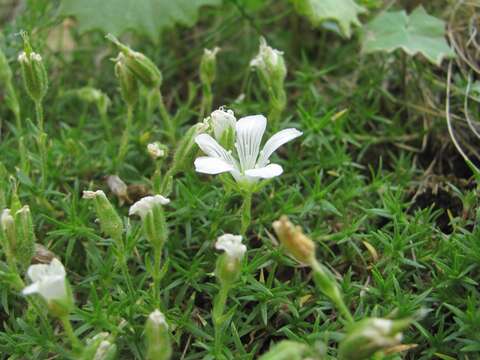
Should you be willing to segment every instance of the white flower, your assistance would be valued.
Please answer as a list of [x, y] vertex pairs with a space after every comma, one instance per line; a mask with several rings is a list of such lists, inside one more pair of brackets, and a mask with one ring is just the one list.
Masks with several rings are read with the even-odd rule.
[[224, 234], [218, 238], [215, 244], [215, 248], [219, 250], [224, 250], [230, 258], [241, 260], [243, 257], [247, 249], [245, 245], [242, 242], [242, 236], [240, 235]]
[[97, 197], [98, 196], [105, 196], [105, 194], [102, 190], [99, 190], [95, 191], [83, 191], [83, 198], [86, 199], [93, 199]]
[[3, 229], [5, 230], [14, 225], [14, 219], [12, 215], [11, 214], [11, 210], [9, 209], [4, 209], [1, 214], [0, 221], [1, 224]]
[[152, 312], [149, 316], [149, 320], [156, 326], [163, 326], [168, 329], [168, 325], [165, 318], [164, 314], [157, 309], [156, 310]]
[[68, 300], [68, 294], [66, 284], [66, 273], [63, 265], [58, 259], [54, 258], [50, 264], [36, 264], [29, 267], [27, 272], [28, 276], [32, 281], [32, 284], [31, 284], [22, 290], [23, 295], [28, 295], [36, 293], [40, 294], [47, 302], [51, 300]]
[[129, 215], [139, 215], [143, 219], [146, 214], [153, 209], [154, 206], [159, 205], [166, 205], [171, 202], [169, 199], [164, 197], [160, 195], [155, 195], [153, 196], [148, 196], [141, 199], [131, 206], [129, 210]]
[[166, 154], [165, 150], [161, 148], [158, 142], [154, 142], [156, 143], [151, 143], [147, 145], [147, 150], [150, 155], [153, 159], [157, 159], [165, 156]]
[[213, 60], [214, 60], [216, 56], [221, 49], [218, 47], [216, 47], [212, 49], [204, 49], [204, 55], [202, 55], [208, 59]]
[[269, 72], [274, 68], [278, 68], [283, 71], [285, 68], [285, 73], [286, 71], [285, 66], [283, 58], [283, 52], [280, 51], [269, 46], [266, 41], [265, 38], [261, 37], [260, 42], [259, 51], [256, 57], [251, 60], [250, 65], [253, 68], [257, 68], [261, 70]]
[[40, 54], [33, 52], [30, 53], [30, 55], [28, 55], [24, 52], [21, 52], [18, 56], [17, 60], [20, 62], [28, 63], [30, 61], [35, 61], [39, 62], [42, 61], [42, 58]]
[[[245, 181], [252, 182], [261, 179], [265, 179], [272, 178], [281, 174], [283, 170], [281, 166], [277, 164], [269, 164], [269, 158], [280, 146], [302, 135], [302, 132], [292, 128], [282, 130], [271, 137], [265, 144], [260, 152], [261, 141], [266, 128], [266, 118], [262, 115], [254, 115], [241, 118], [235, 124], [235, 152], [225, 149], [213, 138], [209, 135], [204, 133], [199, 135], [195, 138], [196, 143], [207, 156], [197, 158], [195, 161], [195, 167], [197, 172], [208, 174], [218, 174], [226, 172], [230, 172], [237, 181]], [[231, 118], [227, 114], [234, 118], [232, 113], [225, 113], [223, 117], [218, 117], [218, 122], [223, 122], [223, 125], [217, 127], [226, 127], [225, 123], [230, 122]], [[221, 139], [216, 136], [217, 141]]]

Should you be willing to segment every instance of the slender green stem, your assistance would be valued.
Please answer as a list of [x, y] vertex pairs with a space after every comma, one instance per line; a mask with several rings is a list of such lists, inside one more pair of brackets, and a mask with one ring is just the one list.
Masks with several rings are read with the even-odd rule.
[[66, 334], [69, 339], [70, 342], [73, 350], [81, 350], [83, 346], [79, 339], [78, 338], [75, 334], [70, 321], [67, 316], [62, 316], [60, 319], [64, 328]]
[[128, 267], [128, 261], [126, 251], [126, 247], [124, 242], [122, 238], [118, 239], [114, 239], [117, 247], [117, 253], [118, 259], [117, 266], [119, 267], [127, 287], [129, 293], [132, 294], [134, 293], [134, 289], [130, 274], [130, 271]]
[[111, 140], [112, 138], [112, 132], [111, 125], [108, 119], [108, 116], [106, 111], [102, 106], [101, 104], [97, 103], [97, 109], [100, 116], [100, 119], [104, 128], [106, 134], [107, 140]]
[[163, 310], [161, 307], [160, 290], [160, 279], [161, 281], [160, 273], [161, 259], [162, 251], [162, 247], [160, 246], [154, 246], [154, 262], [153, 267], [154, 265], [152, 277], [153, 277], [153, 292], [154, 300], [159, 308]]
[[251, 191], [247, 191], [243, 196], [243, 201], [241, 209], [241, 227], [240, 234], [244, 237], [251, 223], [251, 211], [252, 193]]
[[203, 95], [201, 111], [200, 116], [200, 120], [201, 120], [207, 115], [211, 113], [212, 109], [213, 97], [211, 84], [209, 83], [204, 83], [203, 86]]
[[169, 138], [173, 145], [175, 142], [176, 134], [176, 130], [174, 125], [173, 120], [168, 111], [164, 102], [162, 94], [159, 88], [158, 91], [158, 101], [159, 109], [161, 117], [163, 120], [166, 128], [167, 134]]
[[115, 168], [118, 172], [118, 169], [121, 165], [123, 162], [128, 151], [130, 136], [133, 119], [133, 107], [128, 105], [127, 110], [127, 116], [124, 131], [121, 139], [119, 151], [116, 164], [115, 163]]
[[220, 286], [219, 292], [216, 297], [214, 302], [213, 313], [214, 333], [215, 331], [214, 344], [214, 353], [216, 359], [221, 358], [221, 354], [223, 346], [223, 330], [224, 320], [223, 316], [230, 287], [222, 284]]
[[37, 124], [38, 129], [40, 133], [43, 133], [44, 131], [44, 119], [43, 106], [41, 102], [42, 101], [35, 101], [35, 108]]
[[37, 124], [38, 132], [37, 140], [39, 149], [41, 164], [41, 188], [44, 189], [47, 183], [47, 144], [46, 146], [47, 136], [44, 130], [44, 119], [43, 106], [41, 101], [35, 101], [35, 108]]
[[317, 286], [333, 303], [337, 308], [342, 315], [349, 323], [353, 323], [354, 321], [353, 317], [350, 311], [344, 302], [343, 297], [338, 286], [336, 282], [323, 266], [314, 258], [310, 264], [313, 271]]

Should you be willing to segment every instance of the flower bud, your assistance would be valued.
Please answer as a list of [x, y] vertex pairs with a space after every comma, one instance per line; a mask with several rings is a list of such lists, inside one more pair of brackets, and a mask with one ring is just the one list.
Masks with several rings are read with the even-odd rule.
[[283, 52], [272, 48], [266, 42], [265, 38], [261, 37], [260, 42], [259, 52], [255, 58], [251, 60], [250, 65], [253, 68], [258, 70], [264, 78], [264, 80], [271, 84], [277, 83], [282, 85], [287, 73], [287, 71], [283, 56]]
[[120, 53], [116, 59], [114, 59], [115, 63], [115, 74], [119, 82], [122, 98], [126, 102], [128, 106], [133, 107], [137, 102], [139, 97], [139, 93], [138, 82], [134, 75], [127, 66], [124, 54]]
[[117, 347], [112, 341], [109, 333], [105, 332], [97, 333], [92, 339], [87, 340], [87, 344], [84, 348], [81, 355], [79, 360], [112, 360], [116, 359], [115, 354], [116, 356]]
[[171, 172], [175, 173], [180, 170], [187, 165], [191, 165], [192, 162], [193, 152], [192, 150], [195, 149], [195, 139], [198, 135], [207, 131], [208, 129], [208, 123], [203, 122], [192, 125], [185, 135], [179, 142], [175, 151], [173, 158], [172, 168]]
[[11, 213], [10, 209], [4, 209], [1, 215], [0, 220], [2, 232], [2, 240], [6, 255], [12, 259], [14, 259], [15, 253], [17, 246], [17, 237], [15, 227], [15, 221]]
[[25, 206], [16, 212], [15, 217], [15, 226], [17, 237], [17, 246], [15, 250], [15, 257], [17, 261], [24, 269], [30, 264], [33, 257], [35, 253], [35, 242], [36, 240], [33, 225], [30, 209], [28, 206]]
[[150, 314], [145, 325], [145, 330], [147, 351], [146, 358], [148, 360], [167, 360], [171, 358], [172, 352], [170, 337], [168, 331], [168, 325], [163, 314], [158, 310], [156, 310]]
[[294, 226], [289, 220], [287, 216], [282, 216], [279, 220], [274, 222], [273, 225], [274, 230], [281, 243], [285, 248], [288, 253], [301, 263], [310, 265], [315, 257], [315, 245], [311, 239], [304, 235], [302, 229], [298, 226]]
[[134, 51], [127, 46], [123, 44], [111, 34], [107, 34], [106, 38], [114, 43], [119, 49], [124, 56], [124, 63], [126, 66], [138, 80], [142, 82], [147, 88], [158, 88], [162, 82], [162, 75], [160, 71], [154, 63], [150, 59], [140, 52]]
[[346, 360], [357, 360], [368, 359], [377, 352], [391, 347], [397, 345], [401, 342], [402, 336], [401, 332], [409, 326], [412, 320], [408, 319], [392, 320], [380, 318], [368, 318], [351, 325], [345, 338], [340, 343], [338, 353], [339, 359]]
[[23, 295], [39, 294], [46, 302], [51, 313], [57, 317], [62, 317], [69, 314], [73, 306], [73, 298], [70, 287], [66, 279], [66, 273], [62, 264], [58, 259], [54, 258], [49, 265], [39, 264], [31, 265], [28, 269], [27, 274], [32, 283], [23, 289]]
[[214, 133], [215, 139], [223, 146], [228, 149], [233, 147], [235, 137], [236, 119], [232, 110], [224, 110], [222, 107], [212, 112], [209, 119]]
[[242, 242], [242, 236], [229, 234], [224, 234], [218, 238], [215, 244], [216, 249], [225, 251], [225, 253], [219, 256], [216, 266], [215, 274], [222, 285], [229, 285], [236, 281], [240, 275], [241, 271], [242, 260], [247, 249], [245, 245]]
[[207, 84], [211, 84], [214, 82], [216, 75], [216, 56], [220, 49], [221, 48], [215, 47], [213, 50], [205, 49], [201, 60], [200, 67], [200, 78], [202, 83]]
[[99, 190], [95, 191], [83, 191], [83, 199], [93, 199], [95, 204], [96, 211], [100, 224], [103, 233], [109, 236], [116, 241], [120, 241], [122, 238], [123, 230], [124, 230], [122, 221], [120, 217], [108, 199], [103, 191]]
[[24, 41], [24, 51], [19, 54], [18, 58], [21, 68], [22, 77], [26, 91], [33, 101], [40, 102], [46, 94], [48, 87], [48, 79], [47, 74], [41, 55], [37, 53], [33, 52], [29, 42], [28, 35], [24, 32], [21, 33]]
[[168, 147], [158, 142], [154, 142], [147, 145], [147, 150], [152, 159], [155, 160], [160, 158], [164, 158], [167, 156], [168, 152]]
[[308, 347], [304, 344], [297, 342], [288, 340], [284, 340], [279, 343], [272, 346], [268, 352], [259, 357], [259, 360], [300, 360], [307, 359], [308, 351]]
[[111, 103], [110, 97], [104, 93], [102, 91], [92, 87], [86, 86], [75, 91], [75, 92], [79, 99], [87, 103], [96, 104], [99, 109], [101, 109], [101, 113], [106, 113]]
[[168, 229], [163, 209], [163, 205], [167, 205], [171, 200], [160, 195], [156, 195], [154, 196], [148, 196], [143, 198], [130, 207], [129, 215], [137, 215], [141, 217], [143, 224], [144, 234], [154, 247], [162, 247], [167, 239], [168, 233]]

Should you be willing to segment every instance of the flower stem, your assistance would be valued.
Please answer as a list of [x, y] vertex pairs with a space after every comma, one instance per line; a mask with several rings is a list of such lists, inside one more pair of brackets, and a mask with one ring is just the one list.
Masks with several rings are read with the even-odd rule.
[[251, 212], [252, 192], [248, 191], [244, 193], [243, 198], [243, 202], [241, 208], [241, 227], [240, 234], [244, 237], [251, 223]]
[[160, 282], [161, 278], [160, 269], [161, 264], [162, 246], [154, 246], [154, 262], [153, 266], [154, 266], [152, 275], [153, 279], [153, 294], [154, 300], [156, 304], [160, 309], [161, 307], [160, 290]]
[[349, 323], [353, 323], [354, 321], [353, 317], [350, 311], [344, 302], [343, 297], [338, 286], [336, 282], [323, 266], [314, 258], [311, 262], [310, 265], [314, 273], [314, 279], [316, 284], [320, 291], [326, 295], [333, 303], [337, 308], [342, 315]]
[[213, 319], [214, 327], [214, 354], [216, 359], [220, 358], [222, 350], [223, 344], [223, 330], [224, 320], [223, 315], [226, 304], [227, 299], [229, 290], [229, 286], [220, 284], [219, 292], [215, 298], [214, 303], [212, 315]]
[[212, 110], [213, 97], [212, 92], [212, 88], [210, 83], [204, 83], [203, 86], [203, 94], [201, 110], [200, 115], [200, 121], [203, 120], [203, 119], [206, 114], [210, 114]]
[[64, 328], [66, 334], [69, 339], [70, 342], [73, 350], [76, 351], [81, 350], [83, 346], [78, 338], [75, 334], [72, 327], [71, 323], [67, 316], [63, 316], [59, 318]]
[[163, 119], [166, 129], [167, 134], [172, 144], [174, 144], [176, 135], [175, 132], [175, 127], [173, 123], [173, 120], [169, 113], [167, 109], [161, 92], [160, 89], [157, 89], [158, 93], [158, 104], [161, 117]]
[[35, 101], [35, 108], [37, 124], [38, 129], [39, 133], [37, 139], [38, 146], [40, 155], [41, 167], [41, 187], [43, 190], [46, 186], [47, 180], [46, 175], [47, 177], [47, 151], [46, 142], [47, 136], [44, 130], [44, 117], [43, 106], [41, 101]]
[[114, 167], [115, 167], [117, 171], [123, 162], [128, 151], [129, 141], [133, 118], [133, 107], [128, 105], [127, 110], [127, 116], [124, 131], [122, 135], [119, 151], [117, 159], [117, 162]]

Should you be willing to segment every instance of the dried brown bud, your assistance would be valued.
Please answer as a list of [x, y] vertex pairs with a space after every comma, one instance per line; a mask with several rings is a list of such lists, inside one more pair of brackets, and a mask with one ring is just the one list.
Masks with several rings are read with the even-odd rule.
[[109, 175], [106, 179], [107, 184], [112, 193], [118, 197], [121, 206], [124, 202], [131, 203], [131, 201], [128, 195], [128, 190], [127, 186], [123, 180], [117, 175]]
[[315, 245], [313, 241], [304, 234], [300, 226], [293, 225], [289, 220], [287, 216], [282, 216], [281, 218], [273, 223], [273, 227], [276, 234], [282, 244], [288, 253], [301, 263], [307, 264], [311, 264], [315, 256]]
[[54, 253], [41, 244], [37, 243], [35, 243], [35, 252], [31, 262], [33, 264], [50, 264], [52, 260], [56, 257]]

